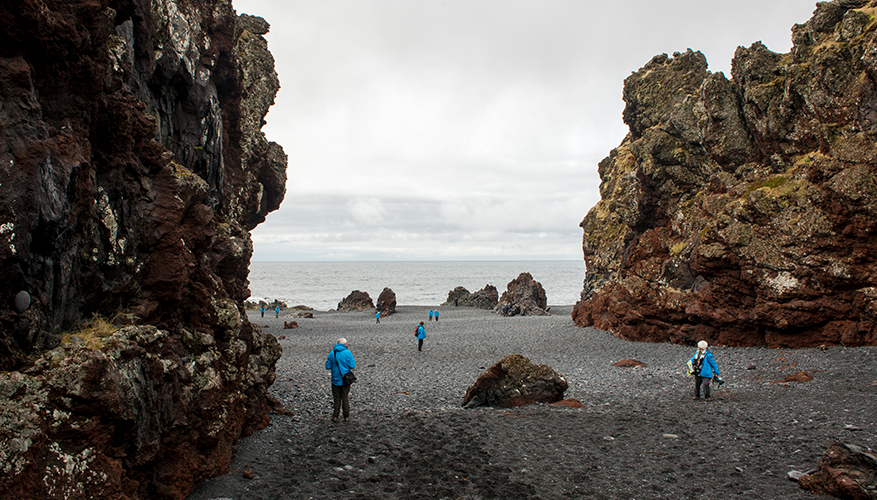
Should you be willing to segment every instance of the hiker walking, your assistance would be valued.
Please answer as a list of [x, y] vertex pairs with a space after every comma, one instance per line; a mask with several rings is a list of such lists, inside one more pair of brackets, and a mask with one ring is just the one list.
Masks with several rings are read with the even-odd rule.
[[425, 322], [421, 321], [418, 326], [416, 330], [415, 336], [418, 341], [418, 352], [422, 351], [423, 342], [426, 336], [425, 334], [424, 323]]
[[714, 375], [718, 383], [717, 389], [724, 382], [719, 376], [719, 369], [712, 353], [708, 348], [708, 343], [702, 339], [697, 345], [697, 351], [688, 362], [689, 372], [693, 374], [695, 378], [695, 400], [700, 399], [702, 384], [704, 389], [704, 398], [708, 400], [711, 398], [710, 385]]
[[325, 366], [326, 370], [331, 370], [331, 380], [333, 400], [333, 414], [331, 420], [333, 423], [338, 421], [339, 413], [342, 413], [344, 421], [349, 421], [350, 410], [349, 405], [349, 397], [350, 385], [345, 385], [344, 380], [344, 375], [355, 368], [355, 360], [347, 345], [347, 340], [341, 337], [327, 356], [327, 360]]

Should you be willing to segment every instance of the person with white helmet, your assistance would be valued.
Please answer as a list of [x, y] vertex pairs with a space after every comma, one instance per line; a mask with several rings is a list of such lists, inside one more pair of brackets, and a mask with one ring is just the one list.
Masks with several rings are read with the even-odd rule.
[[708, 343], [702, 339], [697, 345], [698, 348], [695, 354], [688, 362], [689, 372], [693, 373], [695, 380], [695, 400], [700, 399], [701, 389], [702, 384], [704, 388], [704, 398], [708, 400], [711, 396], [710, 389], [710, 384], [714, 376], [720, 386], [723, 381], [719, 376], [719, 369], [712, 353], [708, 348]]

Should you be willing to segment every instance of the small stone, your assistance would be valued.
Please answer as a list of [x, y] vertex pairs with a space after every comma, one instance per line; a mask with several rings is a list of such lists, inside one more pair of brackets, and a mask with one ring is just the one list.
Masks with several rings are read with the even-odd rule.
[[376, 457], [372, 456], [369, 456], [368, 458], [368, 462], [371, 463], [375, 463], [376, 461]]
[[675, 439], [679, 439], [679, 436], [675, 434], [668, 434], [666, 433], [662, 435], [664, 438]]
[[29, 293], [25, 291], [21, 291], [16, 294], [14, 299], [14, 303], [16, 310], [20, 313], [25, 312], [29, 307], [31, 303], [31, 297]]
[[614, 437], [610, 436], [605, 436], [604, 435], [603, 440], [608, 441], [614, 441], [615, 439]]
[[248, 469], [244, 471], [243, 476], [246, 479], [252, 479], [256, 476], [255, 475], [253, 471], [254, 470]]
[[787, 476], [790, 480], [798, 482], [797, 481], [801, 478], [800, 477], [807, 475], [806, 473], [800, 471], [794, 470], [787, 472]]
[[862, 429], [858, 427], [850, 424], [846, 424], [844, 428], [847, 430], [852, 431], [858, 431]]

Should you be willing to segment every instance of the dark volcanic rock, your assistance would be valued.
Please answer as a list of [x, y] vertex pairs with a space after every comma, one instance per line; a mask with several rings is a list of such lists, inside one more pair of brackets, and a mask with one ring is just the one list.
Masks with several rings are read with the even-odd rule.
[[368, 293], [358, 290], [354, 290], [338, 304], [337, 311], [363, 311], [375, 307]]
[[446, 302], [441, 305], [445, 306], [465, 306], [483, 309], [494, 309], [498, 302], [499, 295], [497, 289], [493, 285], [487, 284], [484, 288], [474, 293], [470, 293], [465, 287], [459, 286], [449, 292]]
[[803, 475], [798, 480], [800, 487], [811, 492], [844, 499], [865, 500], [877, 500], [877, 456], [871, 451], [852, 444], [832, 443], [818, 464], [818, 470], [814, 473]]
[[657, 56], [624, 82], [625, 119], [630, 135], [599, 164], [601, 199], [581, 223], [587, 273], [581, 298], [571, 314], [577, 325], [599, 327], [627, 340], [689, 342], [701, 340], [728, 345], [812, 346], [840, 343], [851, 346], [877, 343], [877, 253], [873, 252], [877, 221], [877, 95], [875, 77], [877, 25], [871, 21], [871, 8], [857, 10], [866, 2], [844, 1], [820, 2], [812, 20], [794, 27], [791, 54], [775, 54], [760, 43], [736, 50], [730, 80], [708, 71], [705, 58], [699, 51]]
[[[183, 498], [198, 479], [227, 472], [236, 439], [268, 424], [266, 395], [280, 351], [279, 345], [248, 322], [241, 303], [249, 296], [247, 276], [252, 247], [249, 231], [280, 205], [285, 193], [286, 158], [279, 145], [267, 142], [260, 129], [279, 85], [263, 34], [268, 24], [257, 18], [237, 17], [228, 1], [197, 2], [120, 0], [111, 3], [79, 0], [19, 0], [0, 4], [0, 264], [0, 457], [0, 492], [11, 498]], [[28, 307], [14, 297], [23, 291], [31, 298]]]
[[499, 301], [493, 310], [506, 316], [511, 316], [544, 315], [548, 314], [547, 309], [547, 301], [545, 292], [540, 283], [534, 280], [529, 273], [521, 273], [517, 278], [507, 284], [507, 289], [502, 295]]
[[385, 287], [378, 298], [376, 309], [381, 312], [381, 316], [384, 317], [391, 315], [395, 312], [396, 304], [396, 296], [392, 289]]
[[536, 403], [553, 403], [561, 400], [568, 385], [564, 377], [546, 365], [535, 365], [527, 358], [515, 353], [506, 357], [486, 370], [466, 392], [462, 405], [467, 408], [482, 406], [513, 407]]

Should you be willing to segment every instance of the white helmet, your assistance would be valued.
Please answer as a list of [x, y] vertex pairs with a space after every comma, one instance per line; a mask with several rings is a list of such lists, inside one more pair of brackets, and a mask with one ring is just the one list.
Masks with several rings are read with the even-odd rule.
[[702, 350], [706, 350], [708, 348], [708, 344], [706, 341], [702, 340], [698, 342], [697, 347]]

